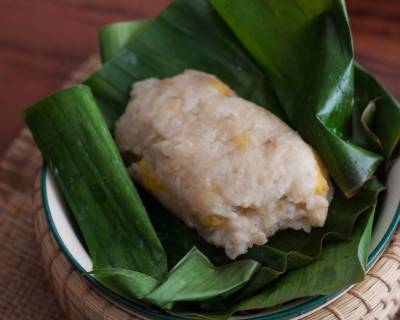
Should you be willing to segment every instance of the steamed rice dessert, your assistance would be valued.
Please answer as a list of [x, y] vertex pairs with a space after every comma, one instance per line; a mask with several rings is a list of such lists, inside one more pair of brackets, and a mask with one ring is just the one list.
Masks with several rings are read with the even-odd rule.
[[273, 114], [258, 106], [237, 96], [228, 86], [212, 75], [193, 70], [188, 70], [174, 77], [162, 80], [148, 79], [134, 84], [130, 101], [125, 112], [116, 124], [116, 142], [121, 152], [128, 160], [128, 169], [132, 177], [154, 195], [164, 206], [183, 220], [188, 226], [197, 230], [208, 242], [225, 249], [226, 254], [233, 259], [246, 252], [251, 246], [265, 244], [277, 231], [289, 228], [309, 232], [312, 227], [319, 227], [324, 225], [332, 192], [325, 169], [312, 149], [303, 141], [299, 135]]

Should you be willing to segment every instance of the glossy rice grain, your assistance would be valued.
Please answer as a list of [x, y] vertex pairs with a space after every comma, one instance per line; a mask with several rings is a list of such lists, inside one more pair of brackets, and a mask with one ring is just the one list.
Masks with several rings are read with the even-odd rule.
[[195, 229], [209, 242], [225, 249], [227, 255], [233, 259], [246, 252], [251, 246], [265, 244], [277, 231], [289, 228], [308, 231], [313, 227], [322, 227], [326, 219], [330, 196], [332, 192], [325, 170], [310, 146], [305, 143], [298, 134], [270, 112], [237, 96], [228, 86], [212, 75], [193, 70], [188, 70], [174, 77], [162, 80], [150, 79], [135, 83], [131, 94], [132, 98], [116, 126], [116, 141], [122, 155], [129, 155], [129, 171], [133, 178], [154, 195], [163, 205], [180, 218], [190, 227]]

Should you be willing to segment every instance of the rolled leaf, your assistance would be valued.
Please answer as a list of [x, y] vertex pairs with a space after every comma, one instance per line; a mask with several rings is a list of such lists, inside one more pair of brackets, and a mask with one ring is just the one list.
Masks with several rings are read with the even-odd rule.
[[[361, 110], [361, 112], [368, 112], [368, 107], [373, 101], [374, 107], [374, 113], [367, 122], [364, 121], [363, 125], [367, 135], [374, 140], [378, 139], [375, 145], [378, 143], [386, 160], [390, 160], [396, 147], [398, 146], [400, 138], [400, 104], [371, 74], [359, 65], [355, 64], [355, 110]], [[353, 122], [361, 118], [357, 117]], [[353, 130], [356, 130], [353, 125]]]
[[372, 130], [371, 127], [375, 115], [376, 109], [376, 102], [378, 98], [370, 101], [366, 106], [361, 103], [357, 103], [353, 109], [352, 124], [352, 141], [356, 143], [356, 144], [377, 152], [382, 152], [382, 146], [379, 139]]
[[115, 267], [133, 270], [161, 279], [165, 276], [167, 269], [166, 255], [152, 226], [146, 212], [102, 116], [97, 107], [89, 88], [85, 86], [77, 86], [59, 92], [34, 105], [25, 111], [24, 117], [44, 158], [47, 162], [63, 195], [79, 226], [93, 260], [94, 269]]

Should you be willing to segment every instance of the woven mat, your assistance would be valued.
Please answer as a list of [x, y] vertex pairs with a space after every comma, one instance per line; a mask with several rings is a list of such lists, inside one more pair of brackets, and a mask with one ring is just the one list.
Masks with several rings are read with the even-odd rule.
[[[39, 249], [35, 239], [33, 224], [34, 214], [31, 204], [31, 199], [34, 179], [38, 172], [41, 164], [41, 157], [27, 128], [23, 128], [14, 140], [0, 161], [0, 319], [14, 320], [43, 320], [64, 319], [63, 315], [41, 265]], [[92, 57], [77, 70], [73, 73], [68, 81], [64, 83], [64, 87], [83, 81], [99, 64], [98, 57]]]

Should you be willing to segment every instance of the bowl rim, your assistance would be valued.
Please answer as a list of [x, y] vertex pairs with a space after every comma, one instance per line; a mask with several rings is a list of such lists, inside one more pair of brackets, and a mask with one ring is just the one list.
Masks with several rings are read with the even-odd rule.
[[[147, 306], [128, 299], [118, 294], [112, 290], [98, 282], [93, 276], [89, 275], [86, 271], [70, 252], [64, 242], [55, 225], [48, 201], [47, 192], [47, 187], [46, 178], [49, 171], [47, 163], [43, 160], [40, 172], [41, 190], [41, 197], [45, 216], [51, 231], [59, 247], [73, 267], [76, 270], [88, 281], [105, 294], [115, 302], [135, 311], [144, 316], [150, 317], [152, 319], [175, 320], [187, 320], [192, 318], [179, 316], [175, 316], [161, 313], [151, 309]], [[293, 319], [311, 312], [316, 309], [322, 307], [338, 298], [340, 294], [348, 288], [352, 287], [352, 285], [328, 295], [322, 295], [310, 298], [304, 302], [287, 309], [264, 315], [255, 315], [242, 317], [240, 316], [236, 319], [259, 320], [276, 320]], [[378, 259], [389, 244], [400, 222], [400, 202], [397, 206], [396, 211], [390, 224], [384, 235], [372, 252], [368, 255], [367, 269], [370, 269]]]

